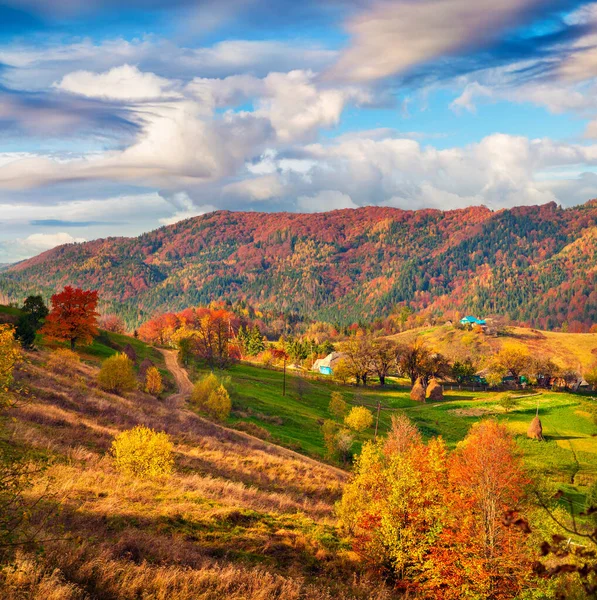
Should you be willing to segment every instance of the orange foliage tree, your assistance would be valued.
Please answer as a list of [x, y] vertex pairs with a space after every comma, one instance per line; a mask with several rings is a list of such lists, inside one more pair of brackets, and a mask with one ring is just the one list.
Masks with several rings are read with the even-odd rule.
[[501, 599], [517, 597], [531, 582], [531, 558], [521, 529], [505, 525], [505, 516], [510, 510], [522, 509], [528, 479], [522, 467], [514, 441], [503, 426], [494, 421], [485, 421], [475, 426], [454, 452], [449, 453], [440, 437], [425, 444], [404, 417], [395, 419], [388, 440], [365, 444], [356, 464], [353, 479], [346, 487], [338, 509], [341, 520], [353, 539], [353, 548], [372, 566], [395, 580], [397, 588], [414, 593], [417, 597], [455, 600], [463, 597]]
[[51, 297], [51, 310], [41, 331], [47, 338], [62, 341], [69, 341], [73, 351], [77, 342], [90, 343], [98, 333], [97, 319], [99, 315], [96, 309], [98, 301], [98, 291], [84, 290], [66, 285], [63, 291]]
[[239, 324], [238, 317], [231, 312], [216, 305], [208, 308], [202, 307], [186, 309], [178, 313], [169, 313], [157, 316], [143, 324], [138, 330], [140, 338], [148, 342], [163, 345], [170, 345], [184, 350], [185, 354], [190, 354], [208, 363], [221, 365], [240, 357], [240, 352], [234, 340], [234, 331], [238, 330]]
[[427, 589], [433, 589], [436, 598], [460, 599], [462, 589], [473, 589], [479, 597], [497, 599], [517, 598], [528, 582], [533, 560], [525, 544], [525, 534], [519, 528], [507, 526], [505, 516], [511, 511], [523, 508], [526, 490], [530, 481], [524, 469], [514, 440], [505, 427], [494, 420], [486, 420], [476, 424], [450, 457], [448, 464], [450, 491], [447, 504], [449, 508], [441, 535], [430, 555], [430, 576], [426, 584]]

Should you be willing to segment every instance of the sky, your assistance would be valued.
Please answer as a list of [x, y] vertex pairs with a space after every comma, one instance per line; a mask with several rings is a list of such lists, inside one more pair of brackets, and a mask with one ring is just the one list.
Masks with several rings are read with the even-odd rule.
[[130, 236], [215, 210], [314, 212], [373, 205], [411, 209], [426, 208], [451, 209], [483, 204], [493, 209], [556, 202], [566, 208], [597, 197], [597, 3], [563, 0], [205, 0], [0, 0], [0, 264], [18, 261], [58, 245], [112, 236]]

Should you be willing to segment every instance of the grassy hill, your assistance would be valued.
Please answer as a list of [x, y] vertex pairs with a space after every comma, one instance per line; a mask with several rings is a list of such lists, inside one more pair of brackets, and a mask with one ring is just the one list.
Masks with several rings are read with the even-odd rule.
[[449, 357], [456, 359], [462, 356], [473, 356], [484, 358], [496, 353], [504, 344], [513, 343], [526, 347], [531, 355], [549, 357], [562, 367], [577, 370], [586, 369], [597, 362], [597, 333], [569, 333], [542, 331], [535, 329], [516, 327], [507, 328], [506, 333], [497, 337], [456, 328], [451, 325], [432, 326], [407, 331], [390, 337], [397, 341], [407, 341], [419, 335], [433, 348]]
[[484, 314], [499, 314], [549, 330], [568, 322], [571, 331], [587, 331], [597, 320], [596, 272], [597, 202], [564, 210], [554, 203], [495, 212], [482, 206], [450, 211], [429, 210], [407, 211], [392, 208], [372, 207], [313, 214], [267, 213], [220, 211], [186, 220], [131, 239], [113, 238], [59, 247], [12, 266], [0, 274], [0, 294], [18, 302], [29, 293], [51, 294], [68, 283], [90, 289], [98, 289], [104, 310], [122, 315], [132, 327], [155, 313], [180, 310], [195, 305], [206, 305], [213, 300], [243, 300], [262, 309], [299, 313], [306, 317], [344, 323], [386, 316], [400, 303], [437, 316], [453, 310]]
[[[403, 411], [418, 425], [426, 439], [441, 434], [453, 448], [475, 422], [490, 415], [506, 423], [515, 435], [528, 467], [546, 477], [551, 486], [570, 491], [578, 509], [582, 507], [587, 486], [597, 479], [597, 429], [591, 417], [596, 401], [579, 395], [556, 393], [520, 397], [518, 406], [506, 413], [500, 404], [502, 394], [446, 391], [445, 401], [423, 404], [410, 401], [407, 388], [394, 381], [388, 389], [343, 387], [326, 380], [303, 380], [289, 373], [287, 395], [282, 397], [282, 373], [241, 363], [228, 370], [234, 412], [223, 428], [194, 413], [178, 395], [157, 399], [138, 391], [122, 397], [100, 391], [95, 382], [100, 360], [116, 350], [114, 344], [135, 343], [137, 353], [159, 361], [160, 352], [135, 340], [111, 334], [80, 351], [84, 361], [69, 374], [55, 373], [47, 366], [48, 348], [28, 354], [28, 363], [17, 372], [17, 383], [30, 391], [27, 399], [19, 403], [4, 422], [10, 445], [49, 465], [26, 493], [31, 502], [42, 496], [40, 505], [49, 516], [46, 520], [34, 512], [33, 525], [39, 527], [44, 552], [19, 551], [16, 566], [0, 570], [0, 597], [10, 600], [47, 597], [62, 600], [164, 598], [170, 600], [360, 599], [389, 600], [393, 593], [378, 581], [371, 582], [337, 525], [334, 508], [348, 474], [337, 468], [305, 458], [281, 446], [321, 459], [324, 449], [319, 425], [327, 418], [330, 392], [339, 389], [350, 402], [372, 405], [382, 401], [380, 431], [387, 431], [392, 413]], [[140, 480], [116, 472], [108, 451], [115, 434], [139, 424], [166, 431], [174, 440], [176, 471], [170, 479]], [[524, 434], [538, 403], [547, 442], [528, 441]], [[269, 439], [262, 440], [229, 428], [238, 427]], [[359, 443], [373, 436], [370, 430], [359, 437]]]
[[[382, 406], [379, 431], [383, 435], [390, 427], [392, 415], [402, 411], [416, 423], [426, 439], [441, 435], [452, 448], [465, 437], [472, 424], [483, 418], [492, 417], [506, 423], [516, 437], [529, 468], [548, 479], [555, 486], [563, 487], [577, 495], [581, 504], [588, 485], [597, 480], [597, 426], [593, 419], [593, 411], [597, 410], [597, 400], [587, 396], [556, 392], [546, 392], [535, 395], [522, 391], [513, 395], [521, 397], [516, 407], [508, 412], [499, 403], [508, 392], [476, 392], [445, 389], [445, 399], [441, 402], [420, 404], [409, 399], [410, 387], [394, 383], [386, 389], [375, 386], [364, 388], [337, 385], [325, 380], [304, 380], [292, 374], [287, 375], [287, 395], [282, 397], [282, 372], [244, 364], [234, 366], [225, 373], [231, 378], [231, 394], [234, 408], [228, 424], [317, 458], [324, 458], [325, 451], [321, 429], [322, 420], [332, 418], [328, 410], [331, 391], [341, 391], [349, 404], [366, 404], [374, 412], [378, 399]], [[526, 431], [538, 405], [547, 442], [539, 443], [526, 439]], [[355, 447], [357, 453], [362, 442], [373, 437], [373, 429], [357, 436]]]
[[[29, 364], [18, 373], [18, 382], [30, 389], [30, 399], [18, 404], [6, 425], [12, 436], [12, 443], [31, 450], [37, 458], [49, 461], [49, 467], [26, 494], [33, 500], [49, 489], [41, 504], [52, 513], [48, 520], [39, 522], [44, 554], [20, 552], [16, 570], [11, 567], [0, 572], [0, 596], [7, 599], [48, 597], [64, 599], [103, 598], [233, 599], [364, 598], [390, 598], [381, 585], [375, 593], [358, 574], [359, 566], [334, 526], [333, 504], [339, 497], [344, 475], [337, 470], [310, 462], [272, 445], [218, 427], [173, 402], [158, 400], [138, 391], [125, 398], [101, 392], [95, 385], [96, 366], [83, 363], [67, 376], [51, 372], [45, 365], [46, 351], [31, 353]], [[141, 423], [169, 433], [175, 443], [176, 473], [167, 480], [138, 480], [119, 474], [107, 454], [114, 435]]]

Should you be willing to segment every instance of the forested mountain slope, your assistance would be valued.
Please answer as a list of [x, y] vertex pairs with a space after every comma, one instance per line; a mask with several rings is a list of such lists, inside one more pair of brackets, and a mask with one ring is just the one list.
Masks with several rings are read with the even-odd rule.
[[341, 322], [385, 316], [398, 304], [405, 303], [415, 310], [427, 309], [438, 314], [453, 309], [482, 315], [499, 314], [546, 330], [566, 324], [570, 331], [586, 331], [597, 319], [597, 200], [565, 210], [554, 203], [494, 212], [482, 206], [450, 211], [428, 210], [406, 211], [378, 206], [316, 214], [216, 212], [187, 220], [132, 238], [113, 238], [59, 247], [13, 266], [0, 275], [0, 294], [19, 301], [27, 292], [41, 291], [48, 294], [68, 284], [98, 289], [106, 310], [118, 312], [134, 325], [154, 312], [176, 310], [217, 299], [244, 300], [267, 309], [298, 312], [311, 317]]

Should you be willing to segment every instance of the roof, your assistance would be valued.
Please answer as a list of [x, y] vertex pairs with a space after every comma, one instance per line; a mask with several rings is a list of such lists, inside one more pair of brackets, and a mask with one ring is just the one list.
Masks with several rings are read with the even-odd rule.
[[324, 358], [319, 359], [314, 362], [312, 369], [314, 370], [318, 370], [322, 367], [328, 367], [333, 368], [334, 364], [339, 360], [345, 356], [345, 354], [340, 352], [333, 352], [329, 354]]
[[467, 316], [463, 318], [459, 321], [463, 324], [471, 324], [486, 325], [486, 321], [484, 320], [479, 319], [473, 316]]

